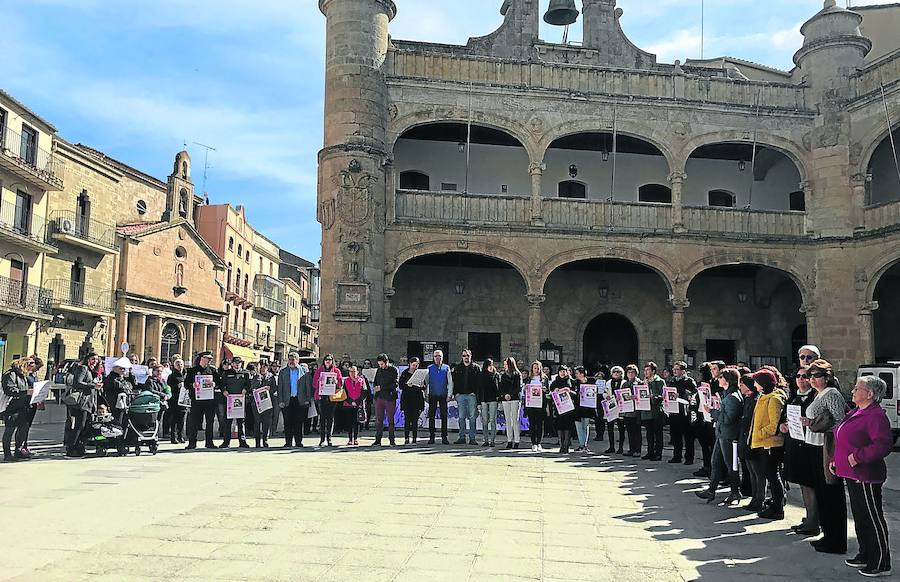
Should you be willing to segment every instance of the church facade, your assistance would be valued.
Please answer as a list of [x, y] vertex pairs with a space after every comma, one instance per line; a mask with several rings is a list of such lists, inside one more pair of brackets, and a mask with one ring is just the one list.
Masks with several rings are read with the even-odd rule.
[[900, 171], [895, 149], [900, 137], [900, 45], [888, 35], [878, 36], [878, 54], [870, 58], [874, 40], [864, 35], [866, 10], [849, 11], [830, 0], [802, 28], [804, 41], [789, 72], [731, 58], [665, 64], [627, 40], [615, 0], [586, 0], [579, 4], [584, 32], [581, 45], [547, 43], [539, 38], [540, 3], [536, 0], [505, 0], [500, 8], [505, 22], [494, 32], [460, 46], [396, 40], [388, 34], [397, 8], [391, 0], [319, 0], [327, 20], [325, 142], [319, 157], [319, 219], [323, 231], [320, 349], [361, 359], [379, 353], [426, 356], [436, 347], [448, 349], [451, 362], [468, 346], [476, 356], [587, 364], [719, 359], [789, 367], [801, 344], [815, 342], [845, 376], [863, 362], [900, 358], [900, 298]]

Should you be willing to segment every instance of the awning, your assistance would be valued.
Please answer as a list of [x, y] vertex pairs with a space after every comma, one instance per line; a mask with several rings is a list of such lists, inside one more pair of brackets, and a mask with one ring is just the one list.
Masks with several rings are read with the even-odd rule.
[[231, 359], [236, 356], [241, 357], [245, 363], [260, 361], [261, 357], [265, 359], [271, 359], [268, 355], [252, 349], [227, 343], [223, 344], [224, 357], [227, 359]]

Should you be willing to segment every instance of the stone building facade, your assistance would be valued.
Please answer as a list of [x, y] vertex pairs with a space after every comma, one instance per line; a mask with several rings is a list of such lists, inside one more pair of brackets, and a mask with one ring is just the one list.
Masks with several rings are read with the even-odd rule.
[[12, 360], [35, 353], [41, 333], [56, 322], [50, 311], [50, 291], [42, 285], [43, 272], [47, 257], [58, 253], [56, 242], [50, 238], [47, 215], [51, 193], [62, 190], [64, 165], [52, 150], [56, 128], [6, 92], [0, 90], [0, 363], [5, 371]]
[[[292, 350], [296, 350], [303, 357], [318, 357], [317, 317], [318, 291], [318, 270], [314, 264], [294, 254], [282, 249], [280, 255], [279, 276], [285, 285], [286, 315], [278, 318], [276, 352], [282, 360]], [[282, 344], [281, 350], [277, 347]]]
[[873, 43], [860, 32], [864, 13], [843, 9], [830, 0], [802, 28], [804, 41], [789, 72], [730, 58], [665, 65], [627, 40], [615, 0], [583, 0], [583, 45], [549, 44], [538, 37], [541, 4], [536, 0], [498, 0], [505, 22], [494, 32], [459, 46], [391, 39], [388, 27], [397, 10], [392, 0], [319, 0], [327, 21], [325, 143], [319, 155], [318, 218], [323, 230], [320, 349], [361, 359], [379, 353], [423, 355], [435, 346], [446, 346], [455, 360], [463, 347], [472, 346], [476, 357], [515, 355], [524, 360], [558, 352], [567, 363], [724, 359], [788, 366], [801, 342], [815, 342], [846, 376], [861, 362], [900, 357], [900, 299], [900, 170], [891, 145], [900, 141], [900, 40], [882, 36], [877, 59], [868, 57]]

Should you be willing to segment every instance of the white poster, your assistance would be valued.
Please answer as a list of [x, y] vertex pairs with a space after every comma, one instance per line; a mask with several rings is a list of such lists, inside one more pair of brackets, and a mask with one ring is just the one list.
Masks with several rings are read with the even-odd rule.
[[258, 412], [262, 413], [272, 409], [273, 407], [269, 389], [264, 386], [253, 391], [254, 398]]
[[374, 385], [375, 377], [377, 369], [373, 368], [369, 368], [361, 370], [363, 375], [368, 382], [370, 386]]
[[246, 403], [244, 395], [239, 394], [227, 394], [226, 417], [228, 419], [241, 419], [245, 418], [245, 407]]
[[680, 409], [678, 399], [677, 388], [673, 387], [664, 387], [664, 411], [669, 414], [678, 414]]
[[637, 384], [633, 386], [633, 392], [635, 408], [636, 411], [651, 411], [650, 388], [645, 384]]
[[590, 384], [580, 384], [579, 405], [583, 408], [597, 408], [598, 386]]
[[33, 405], [44, 401], [48, 398], [50, 390], [50, 381], [39, 381], [34, 383], [30, 404]]
[[528, 384], [525, 388], [525, 393], [526, 407], [538, 409], [543, 407], [543, 386], [540, 384]]
[[148, 366], [143, 365], [132, 365], [132, 372], [138, 385], [143, 384], [146, 382], [150, 375]]
[[199, 401], [206, 401], [213, 400], [214, 398], [215, 383], [212, 375], [203, 374], [199, 374], [195, 376], [194, 386], [195, 394], [195, 399]]
[[410, 378], [407, 385], [418, 387], [424, 387], [425, 379], [428, 375], [428, 370], [420, 368], [415, 371]]
[[797, 405], [787, 405], [786, 410], [787, 422], [789, 429], [789, 433], [792, 439], [803, 441], [805, 440], [805, 429], [802, 424], [801, 419], [803, 415], [801, 411], [801, 406]]
[[329, 396], [334, 395], [337, 387], [337, 374], [333, 372], [323, 372], [320, 376], [320, 390], [319, 392], [320, 396]]
[[605, 420], [611, 422], [619, 418], [619, 407], [616, 399], [612, 398], [608, 398], [603, 400], [601, 404], [603, 411]]
[[554, 390], [551, 395], [558, 413], [561, 415], [574, 411], [574, 404], [570, 393], [565, 390]]
[[634, 401], [632, 392], [628, 389], [619, 389], [614, 391], [620, 413], [633, 413], [635, 409]]

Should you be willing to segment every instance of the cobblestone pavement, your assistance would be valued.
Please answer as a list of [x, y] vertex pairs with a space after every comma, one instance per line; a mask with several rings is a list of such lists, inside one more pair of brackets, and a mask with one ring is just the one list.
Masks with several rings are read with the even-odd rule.
[[[41, 459], [0, 466], [4, 499], [0, 520], [4, 548], [0, 558], [0, 580], [192, 580], [441, 581], [710, 580], [830, 580], [862, 578], [843, 564], [843, 557], [816, 554], [802, 538], [785, 532], [802, 517], [796, 488], [784, 522], [766, 522], [738, 509], [706, 505], [691, 493], [703, 484], [690, 476], [692, 468], [602, 455], [533, 454], [527, 448], [514, 451], [467, 446], [419, 446], [414, 447], [244, 450], [187, 452], [165, 445], [157, 456], [71, 460], [60, 457], [58, 447], [39, 445]], [[58, 426], [38, 430], [49, 443]], [[897, 524], [897, 508], [891, 506], [887, 522]], [[606, 443], [592, 442], [593, 449], [603, 450]]]

